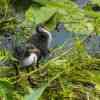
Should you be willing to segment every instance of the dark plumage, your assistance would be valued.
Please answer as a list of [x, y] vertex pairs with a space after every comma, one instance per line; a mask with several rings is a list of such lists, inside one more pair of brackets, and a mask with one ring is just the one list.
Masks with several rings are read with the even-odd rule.
[[[18, 59], [22, 67], [22, 68], [26, 68], [28, 73], [29, 71], [29, 66], [33, 66], [34, 68], [34, 66], [39, 67], [39, 62], [42, 57], [46, 57], [48, 55], [49, 51], [50, 50], [48, 50], [52, 40], [52, 36], [51, 33], [46, 30], [43, 25], [39, 24], [40, 25], [37, 25], [36, 29], [36, 33], [32, 34], [32, 36], [29, 41], [27, 41], [25, 45], [23, 47], [19, 47], [21, 46], [15, 48], [16, 56]], [[32, 84], [33, 84], [31, 77], [29, 75], [28, 79], [31, 85]], [[20, 55], [22, 56], [19, 56]], [[17, 69], [16, 70], [17, 72]]]
[[29, 41], [27, 41], [24, 45], [20, 46], [16, 46], [15, 49], [15, 53], [16, 57], [19, 61], [22, 67], [22, 68], [26, 68], [32, 65], [33, 64], [35, 64], [38, 68], [39, 64], [39, 60], [43, 57], [46, 57], [49, 53], [49, 46], [51, 42], [52, 38], [51, 33], [46, 30], [43, 25], [39, 24], [40, 25], [37, 25], [36, 29], [36, 33], [32, 34], [32, 36]]
[[[35, 65], [37, 67], [39, 67], [40, 54], [40, 50], [36, 48], [31, 47], [33, 46], [27, 45], [29, 46], [21, 47], [16, 47], [15, 50], [16, 58], [18, 59], [18, 63], [20, 63], [21, 68], [20, 66], [21, 69], [25, 68], [27, 71], [28, 73], [29, 71], [30, 65], [34, 70]], [[34, 85], [33, 78], [32, 80], [31, 76], [28, 76], [28, 80], [31, 85]], [[16, 74], [17, 75], [19, 75], [19, 70], [17, 66], [15, 64]]]
[[29, 45], [27, 46], [26, 44], [24, 47], [18, 46], [20, 47], [15, 47], [15, 55], [19, 62], [21, 66], [21, 68], [28, 68], [28, 67], [33, 65], [34, 64], [38, 65], [37, 64], [38, 58], [40, 58], [40, 50], [36, 48]]
[[37, 25], [36, 29], [36, 33], [33, 33], [32, 35], [31, 42], [34, 46], [40, 50], [41, 56], [41, 57], [45, 57], [49, 54], [49, 50], [48, 49], [50, 46], [52, 40], [52, 36], [50, 32], [47, 31], [43, 25], [39, 24], [40, 25]]

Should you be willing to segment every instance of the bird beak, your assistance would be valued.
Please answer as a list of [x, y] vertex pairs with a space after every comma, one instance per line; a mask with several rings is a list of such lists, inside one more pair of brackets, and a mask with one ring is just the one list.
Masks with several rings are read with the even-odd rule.
[[50, 33], [49, 30], [48, 32], [46, 28], [42, 28], [42, 31], [46, 33]]

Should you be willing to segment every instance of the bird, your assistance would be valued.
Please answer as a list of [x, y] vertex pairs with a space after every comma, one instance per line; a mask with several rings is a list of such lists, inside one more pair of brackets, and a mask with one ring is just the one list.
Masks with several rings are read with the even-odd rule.
[[[18, 62], [20, 65], [20, 69], [26, 69], [27, 73], [29, 73], [29, 70], [31, 66], [33, 70], [35, 66], [38, 67], [39, 67], [40, 55], [40, 50], [34, 47], [34, 49], [32, 46], [28, 45], [29, 46], [21, 47], [20, 46], [15, 48], [16, 56], [17, 60], [18, 58]], [[27, 79], [29, 81], [30, 85], [34, 86], [32, 85], [34, 85], [34, 81], [32, 77], [31, 76], [30, 74]], [[20, 71], [18, 67], [15, 65], [16, 72], [16, 76], [19, 76], [20, 73], [18, 72]], [[17, 84], [17, 81], [16, 82]]]
[[37, 32], [31, 34], [33, 35], [28, 39], [30, 40], [25, 41], [27, 42], [22, 45], [16, 46], [15, 49], [15, 53], [16, 57], [19, 61], [22, 67], [22, 68], [26, 68], [30, 66], [34, 63], [36, 64], [36, 67], [39, 67], [39, 60], [40, 62], [41, 58], [44, 58], [49, 55], [50, 51], [49, 50], [50, 44], [51, 46], [52, 37], [52, 33], [51, 33], [45, 29], [44, 25], [42, 24], [38, 24], [35, 29], [36, 31]]
[[38, 67], [37, 63], [40, 58], [40, 50], [35, 47], [31, 46], [33, 45], [28, 44], [26, 45], [22, 46], [24, 47], [19, 46], [15, 47], [15, 55], [20, 65], [20, 67], [21, 69], [26, 68], [28, 68], [33, 65], [37, 65]]
[[41, 57], [44, 57], [45, 59], [46, 55], [47, 57], [50, 52], [49, 50], [52, 40], [52, 33], [48, 31], [47, 30], [43, 24], [38, 24], [36, 27], [36, 32], [31, 34], [33, 35], [32, 36], [30, 40], [31, 40], [30, 43], [34, 45], [34, 46], [40, 50]]
[[[24, 67], [24, 68], [29, 66], [32, 65], [36, 65], [37, 68], [38, 66], [38, 62], [40, 59], [40, 50], [36, 48], [34, 48], [30, 50], [29, 54], [25, 54], [28, 56], [25, 56], [21, 62], [22, 67]], [[27, 51], [27, 53], [28, 53], [28, 52]]]
[[[24, 68], [28, 69], [27, 70], [28, 73], [29, 71], [30, 66], [32, 66], [33, 69], [36, 65], [37, 69], [39, 66], [39, 60], [40, 62], [41, 58], [44, 58], [49, 55], [50, 52], [49, 49], [50, 46], [52, 41], [52, 36], [51, 32], [47, 31], [43, 24], [38, 24], [35, 29], [37, 31], [34, 33], [32, 33], [32, 37], [28, 38], [30, 39], [25, 42], [23, 46], [16, 47], [15, 50], [16, 56], [20, 63], [22, 69]], [[32, 83], [33, 85], [32, 79], [29, 75], [28, 79], [31, 85]], [[15, 70], [18, 72], [18, 69]]]
[[[49, 52], [49, 47], [51, 43], [52, 39], [52, 34], [48, 31], [46, 30], [43, 24], [38, 24], [35, 29], [35, 33], [32, 33], [32, 36], [28, 39], [30, 40], [28, 40], [23, 44], [21, 44], [17, 46], [15, 46], [15, 51], [14, 49], [15, 53], [15, 57], [17, 58], [19, 65], [20, 63], [20, 68], [23, 69], [25, 68], [25, 70], [26, 68], [28, 73], [29, 71], [29, 67], [33, 67], [31, 68], [37, 67], [37, 68], [39, 67], [39, 63], [42, 58], [44, 58], [49, 55], [50, 51]], [[16, 71], [18, 75], [18, 70], [16, 66]]]
[[[12, 50], [14, 58], [16, 58], [16, 61], [13, 62], [13, 65], [16, 71], [16, 75], [19, 75], [20, 69], [24, 69], [24, 67], [27, 71], [28, 72], [29, 72], [29, 68], [32, 67], [33, 69], [36, 65], [37, 69], [39, 66], [39, 60], [40, 62], [41, 58], [44, 58], [49, 55], [50, 51], [49, 52], [49, 48], [51, 44], [52, 39], [52, 35], [51, 32], [47, 31], [46, 27], [42, 24], [37, 24], [39, 25], [36, 25], [35, 29], [35, 33], [32, 33], [32, 35], [29, 39], [29, 40], [24, 41], [26, 42], [22, 42], [14, 43], [18, 41], [16, 40], [13, 41], [13, 39], [12, 35], [8, 33], [4, 34], [5, 39], [6, 41], [7, 39], [6, 44], [4, 40], [4, 44], [2, 45], [6, 46], [3, 48], [8, 48], [6, 49], [10, 51]], [[22, 40], [17, 40], [20, 41]], [[9, 45], [8, 43], [9, 41]], [[18, 66], [19, 64], [19, 68]]]

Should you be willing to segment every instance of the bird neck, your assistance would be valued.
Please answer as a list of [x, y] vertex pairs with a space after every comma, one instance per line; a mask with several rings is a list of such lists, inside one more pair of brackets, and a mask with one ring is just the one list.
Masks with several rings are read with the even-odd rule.
[[48, 36], [48, 49], [50, 47], [52, 39], [52, 33], [48, 31], [45, 30], [45, 32]]

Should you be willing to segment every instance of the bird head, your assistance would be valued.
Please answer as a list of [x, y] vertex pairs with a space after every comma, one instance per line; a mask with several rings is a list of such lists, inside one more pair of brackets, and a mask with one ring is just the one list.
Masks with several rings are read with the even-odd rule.
[[46, 28], [43, 24], [38, 24], [36, 27], [36, 32], [41, 33], [48, 33], [47, 29]]

